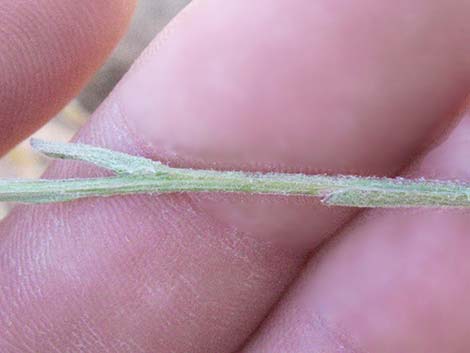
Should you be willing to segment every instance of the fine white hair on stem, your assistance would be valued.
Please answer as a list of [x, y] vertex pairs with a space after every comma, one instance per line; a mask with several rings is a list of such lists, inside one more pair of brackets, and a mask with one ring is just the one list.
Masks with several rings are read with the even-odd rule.
[[154, 174], [160, 171], [163, 172], [167, 167], [158, 162], [151, 161], [151, 160], [101, 148], [83, 144], [51, 142], [44, 141], [39, 139], [34, 138], [30, 140], [31, 147], [41, 153], [52, 158], [85, 161], [114, 172], [117, 174], [129, 175], [134, 174], [138, 175], [147, 174]]
[[9, 179], [0, 181], [0, 201], [31, 203], [65, 202], [88, 197], [99, 197], [134, 194], [154, 194], [184, 192], [231, 192], [257, 194], [294, 195], [320, 197], [325, 205], [332, 206], [365, 207], [470, 207], [470, 184], [452, 181], [437, 181], [420, 179], [388, 178], [349, 176], [312, 175], [277, 173], [251, 173], [236, 171], [199, 170], [186, 168], [173, 168], [150, 159], [83, 144], [47, 142], [35, 139], [31, 141], [33, 148], [52, 158], [71, 159], [87, 162], [112, 171], [115, 175], [110, 177], [51, 180], [46, 179], [30, 180]]

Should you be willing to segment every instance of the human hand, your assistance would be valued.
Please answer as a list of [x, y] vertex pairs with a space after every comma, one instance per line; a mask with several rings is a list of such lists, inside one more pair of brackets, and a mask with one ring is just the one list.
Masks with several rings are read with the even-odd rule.
[[[468, 211], [371, 210], [345, 225], [355, 214], [351, 209], [327, 208], [309, 198], [206, 194], [116, 197], [49, 205], [17, 207], [0, 226], [0, 351], [5, 352], [270, 352], [464, 352], [470, 347], [467, 331], [470, 321], [468, 299], [470, 268], [467, 264]], [[409, 166], [452, 122], [470, 87], [470, 25], [468, 18], [470, 1], [420, 1], [396, 2], [374, 1], [245, 0], [226, 2], [197, 0], [160, 35], [78, 135], [79, 141], [160, 159], [171, 164], [207, 168], [392, 175]], [[0, 32], [1, 114], [2, 152], [30, 133], [77, 92], [79, 86], [104, 57], [123, 30], [133, 4], [123, 1], [40, 1], [33, 6], [40, 13], [60, 4], [61, 16], [34, 17], [20, 16], [33, 5], [11, 0], [0, 6], [0, 18], [6, 21], [6, 31]], [[467, 179], [466, 154], [470, 124], [464, 119], [442, 144], [411, 169], [412, 175]], [[69, 162], [59, 162], [50, 167], [47, 177], [96, 176], [102, 171]], [[88, 21], [69, 27], [70, 20], [84, 17]], [[322, 241], [328, 241], [321, 252], [316, 251]]]

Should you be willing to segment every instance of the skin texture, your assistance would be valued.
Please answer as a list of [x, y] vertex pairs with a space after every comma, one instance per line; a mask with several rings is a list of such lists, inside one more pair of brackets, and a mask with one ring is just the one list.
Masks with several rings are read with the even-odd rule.
[[[352, 210], [321, 207], [317, 202], [303, 198], [183, 194], [159, 196], [137, 196], [84, 200], [65, 204], [19, 207], [0, 225], [0, 347], [6, 352], [216, 352], [232, 352], [243, 348], [247, 351], [350, 352], [462, 352], [468, 350], [467, 317], [460, 307], [466, 296], [464, 217], [461, 212], [413, 213], [400, 211], [370, 212], [344, 229], [346, 221], [355, 215]], [[404, 2], [276, 0], [232, 1], [223, 5], [214, 0], [194, 1], [152, 44], [79, 135], [76, 140], [162, 160], [174, 165], [223, 169], [264, 170], [393, 175], [406, 166], [449, 127], [469, 90], [470, 28], [465, 14], [470, 11], [470, 1], [408, 1]], [[59, 177], [102, 175], [101, 171], [80, 164], [60, 161], [51, 167], [46, 176]], [[453, 154], [453, 147], [442, 147], [415, 172], [445, 176], [439, 166]], [[313, 251], [323, 241], [339, 231], [339, 235], [319, 254]]]
[[125, 30], [135, 4], [133, 0], [86, 0], [82, 1], [66, 0], [41, 0], [29, 1], [5, 0], [0, 3], [0, 127], [1, 135], [0, 154], [4, 153], [14, 145], [31, 134], [61, 109], [76, 94], [86, 81], [103, 62]]
[[[468, 236], [469, 210], [374, 210], [367, 212], [343, 230], [323, 252], [309, 263], [300, 279], [243, 352], [329, 352], [333, 351], [360, 352], [401, 352], [466, 352], [469, 348], [468, 329], [470, 322], [469, 300], [467, 294], [470, 289], [470, 269], [467, 250], [470, 245]], [[462, 121], [442, 144], [428, 153], [413, 169], [408, 175], [470, 181], [470, 171], [465, 160], [469, 150], [470, 114], [466, 113]], [[347, 350], [339, 350], [342, 345]]]

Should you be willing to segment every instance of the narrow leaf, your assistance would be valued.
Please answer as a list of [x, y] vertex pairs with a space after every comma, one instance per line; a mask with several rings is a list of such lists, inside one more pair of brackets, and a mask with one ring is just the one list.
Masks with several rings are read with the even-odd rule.
[[150, 175], [165, 173], [169, 168], [159, 163], [146, 158], [130, 155], [123, 153], [84, 144], [48, 142], [37, 139], [30, 139], [31, 146], [36, 150], [52, 158], [76, 160], [85, 161], [112, 171], [119, 175]]

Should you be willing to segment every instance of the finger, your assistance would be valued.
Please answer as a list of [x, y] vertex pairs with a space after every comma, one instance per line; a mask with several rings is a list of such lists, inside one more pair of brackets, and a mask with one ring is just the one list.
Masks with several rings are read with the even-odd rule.
[[[436, 123], [449, 123], [443, 118], [452, 115], [469, 85], [469, 54], [463, 51], [468, 34], [467, 28], [456, 24], [465, 23], [458, 2], [452, 1], [441, 9], [441, 2], [414, 1], [401, 7], [364, 1], [346, 6], [298, 0], [294, 3], [281, 1], [275, 6], [267, 0], [250, 3], [252, 15], [247, 16], [246, 2], [224, 6], [223, 11], [213, 0], [199, 6], [200, 16], [187, 16], [185, 25], [169, 31], [149, 52], [159, 51], [158, 61], [150, 53], [143, 58], [121, 92], [123, 113], [130, 116], [130, 126], [162, 158], [194, 167], [240, 168], [258, 170], [277, 170], [312, 173], [343, 173], [377, 175], [392, 173], [403, 166], [426, 139], [432, 141], [436, 134]], [[319, 208], [316, 202], [283, 198], [274, 203], [249, 197], [210, 197], [204, 208], [227, 224], [237, 223], [239, 229], [282, 242], [289, 232], [289, 243], [297, 241], [299, 247], [312, 247], [346, 218], [343, 213]], [[219, 10], [224, 21], [206, 20]], [[329, 222], [332, 213], [339, 222]], [[316, 226], [313, 240], [311, 224]], [[448, 26], [450, 20], [457, 25]]]
[[[468, 210], [400, 210], [396, 211], [374, 211], [345, 230], [338, 241], [327, 248], [319, 259], [313, 261], [305, 272], [303, 277], [244, 351], [249, 352], [284, 352], [335, 351], [340, 348], [347, 352], [464, 352], [470, 349], [468, 330], [470, 319], [468, 292], [470, 288], [470, 267], [468, 263], [468, 250], [470, 243], [468, 231], [470, 224]], [[434, 178], [469, 180], [468, 155], [470, 127], [470, 113], [465, 117], [444, 143], [430, 152], [412, 174]]]
[[28, 136], [55, 114], [69, 100], [75, 95], [85, 82], [104, 60], [125, 30], [134, 6], [134, 0], [121, 0], [117, 1], [99, 0], [74, 1], [70, 0], [46, 0], [28, 1], [6, 0], [0, 3], [0, 129], [0, 154], [4, 153], [15, 144]]
[[[348, 9], [332, 11], [328, 22], [318, 5], [309, 1], [271, 2], [258, 0], [226, 3], [222, 9], [217, 1], [195, 2], [146, 53], [81, 133], [79, 140], [137, 154], [152, 155], [179, 165], [229, 168], [321, 171], [390, 174], [402, 166], [461, 100], [465, 91], [461, 69], [455, 64], [461, 61], [461, 24], [454, 18], [451, 26], [435, 27], [429, 19], [436, 9], [421, 3], [422, 28], [420, 32], [396, 24], [402, 22], [400, 13], [391, 14], [387, 6], [362, 2], [363, 11], [348, 19]], [[46, 351], [58, 346], [63, 350], [84, 346], [91, 352], [103, 346], [124, 351], [234, 351], [258, 324], [298, 271], [311, 245], [340, 225], [347, 212], [310, 206], [305, 199], [184, 195], [168, 195], [86, 200], [72, 203], [18, 208], [2, 225], [1, 261], [3, 270], [1, 302], [4, 322], [9, 324], [3, 339], [8, 344], [27, 344]], [[80, 165], [59, 163], [49, 172], [53, 177], [96, 175], [96, 171]], [[444, 55], [425, 63], [414, 44], [400, 41], [406, 35]], [[348, 30], [366, 21], [370, 29], [347, 39]], [[375, 52], [400, 50], [401, 56], [384, 60], [375, 56]], [[292, 242], [267, 241], [266, 235], [278, 231]], [[311, 235], [308, 246], [299, 247], [295, 239], [298, 233]], [[389, 22], [368, 20], [373, 12], [387, 14]], [[454, 39], [448, 42], [433, 34], [434, 29]], [[445, 3], [439, 11], [450, 18], [452, 12]], [[360, 50], [349, 45], [351, 39], [363, 43]], [[30, 322], [31, 329], [24, 333], [20, 323]], [[285, 64], [274, 53], [284, 54], [289, 49]], [[245, 222], [243, 214], [250, 214], [257, 222]], [[418, 68], [412, 77], [407, 69], [408, 65]], [[390, 87], [387, 77], [395, 77], [395, 87]], [[280, 32], [274, 36], [272, 23], [276, 23]], [[266, 60], [272, 61], [272, 70], [266, 71]], [[403, 28], [396, 35], [389, 28]], [[386, 87], [384, 93], [372, 87]], [[328, 64], [333, 57], [338, 65]], [[305, 33], [311, 34], [306, 45]], [[398, 132], [390, 135], [391, 126]]]

